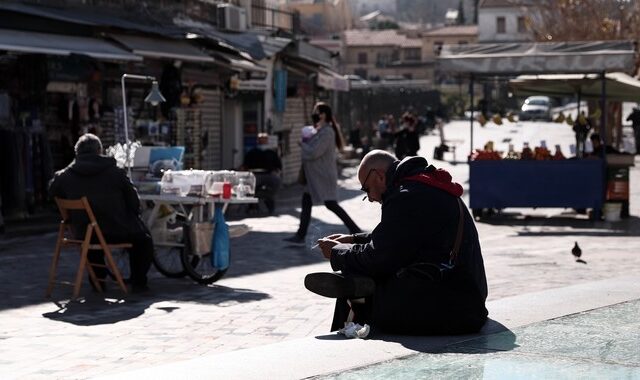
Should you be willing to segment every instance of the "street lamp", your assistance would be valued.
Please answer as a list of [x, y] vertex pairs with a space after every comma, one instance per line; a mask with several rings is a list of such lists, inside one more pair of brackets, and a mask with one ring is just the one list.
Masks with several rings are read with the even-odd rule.
[[147, 76], [130, 74], [123, 74], [121, 78], [124, 126], [126, 147], [125, 152], [125, 164], [127, 168], [129, 178], [131, 178], [131, 168], [129, 164], [129, 155], [130, 145], [128, 131], [128, 119], [126, 99], [125, 79], [133, 79], [152, 82], [152, 86], [150, 91], [144, 101], [151, 104], [152, 106], [156, 106], [160, 103], [166, 101], [159, 89], [158, 83], [155, 77], [151, 76]]

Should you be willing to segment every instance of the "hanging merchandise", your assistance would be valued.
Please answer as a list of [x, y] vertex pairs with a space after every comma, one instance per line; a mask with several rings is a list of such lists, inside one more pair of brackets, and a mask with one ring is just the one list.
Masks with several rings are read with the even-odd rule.
[[214, 233], [212, 237], [212, 243], [211, 245], [213, 250], [212, 259], [212, 266], [219, 270], [224, 270], [228, 268], [230, 260], [229, 239], [229, 233], [228, 226], [225, 221], [222, 209], [223, 205], [217, 205], [215, 209], [214, 222]]

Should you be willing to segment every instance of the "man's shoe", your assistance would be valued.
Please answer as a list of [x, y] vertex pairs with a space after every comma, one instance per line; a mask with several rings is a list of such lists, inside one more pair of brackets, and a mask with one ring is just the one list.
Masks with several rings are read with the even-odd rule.
[[306, 288], [310, 291], [319, 295], [331, 298], [360, 298], [373, 295], [375, 288], [375, 282], [370, 277], [350, 276], [346, 277], [338, 273], [333, 273], [321, 272], [319, 273], [313, 273], [306, 275], [304, 283]]
[[305, 238], [300, 236], [296, 234], [296, 235], [293, 236], [288, 238], [283, 239], [283, 241], [284, 241], [297, 244], [304, 244], [305, 242]]

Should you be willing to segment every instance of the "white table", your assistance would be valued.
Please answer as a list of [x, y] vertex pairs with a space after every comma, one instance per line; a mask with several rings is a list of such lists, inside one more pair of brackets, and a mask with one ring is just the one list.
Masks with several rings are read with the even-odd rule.
[[[178, 206], [185, 215], [189, 215], [184, 206], [203, 206], [208, 205], [212, 216], [215, 204], [223, 204], [223, 212], [226, 211], [229, 204], [254, 204], [258, 202], [258, 198], [252, 197], [237, 198], [233, 197], [228, 199], [217, 197], [182, 196], [169, 194], [140, 194], [139, 197], [141, 201], [150, 201], [154, 202], [154, 206], [146, 222], [148, 227], [151, 228], [157, 216], [158, 211], [161, 205], [174, 206]], [[198, 221], [202, 221], [202, 207], [198, 207], [199, 211], [198, 215], [194, 215]]]

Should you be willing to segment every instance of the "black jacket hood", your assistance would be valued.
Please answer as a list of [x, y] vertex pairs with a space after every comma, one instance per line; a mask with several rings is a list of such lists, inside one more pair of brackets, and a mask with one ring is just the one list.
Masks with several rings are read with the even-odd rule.
[[425, 158], [417, 156], [403, 158], [403, 161], [398, 160], [393, 163], [386, 172], [386, 190], [382, 197], [383, 197], [383, 201], [387, 193], [388, 195], [395, 185], [400, 182], [401, 179], [424, 172], [430, 172], [435, 170], [435, 166], [429, 165]]
[[102, 173], [108, 169], [116, 166], [116, 162], [114, 158], [93, 154], [82, 154], [77, 156], [75, 160], [69, 165], [68, 169], [77, 174], [83, 176], [94, 176]]

